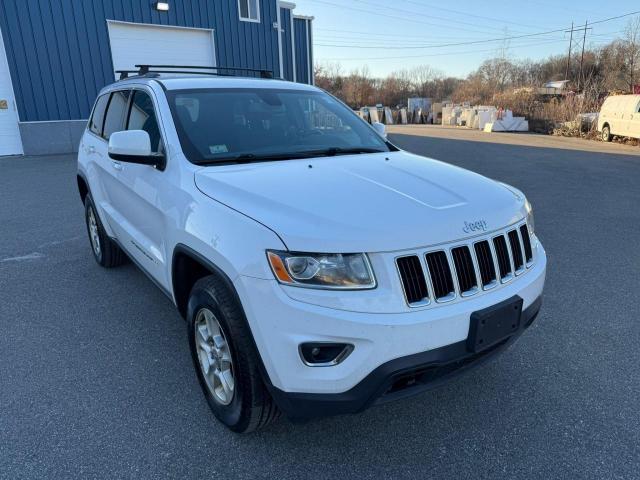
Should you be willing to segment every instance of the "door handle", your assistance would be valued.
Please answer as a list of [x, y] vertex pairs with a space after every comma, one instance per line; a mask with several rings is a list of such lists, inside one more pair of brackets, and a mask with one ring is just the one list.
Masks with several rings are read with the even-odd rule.
[[112, 165], [115, 170], [121, 171], [123, 168], [121, 163], [117, 161], [112, 161]]
[[95, 146], [91, 145], [92, 146], [85, 147], [85, 153], [88, 154], [94, 154], [96, 151]]

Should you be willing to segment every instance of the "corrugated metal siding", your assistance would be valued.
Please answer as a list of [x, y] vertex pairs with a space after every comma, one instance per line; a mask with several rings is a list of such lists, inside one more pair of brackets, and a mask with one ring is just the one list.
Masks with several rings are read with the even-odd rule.
[[260, 0], [261, 23], [239, 22], [237, 0], [170, 0], [170, 12], [156, 12], [152, 0], [0, 0], [0, 25], [5, 43], [21, 121], [71, 120], [87, 118], [96, 95], [103, 86], [113, 82], [112, 61], [106, 20], [215, 29], [217, 65], [267, 69], [279, 75], [278, 31], [272, 27], [277, 20], [277, 5], [275, 0]]
[[286, 8], [281, 8], [280, 10], [282, 31], [283, 59], [283, 72], [285, 80], [294, 81], [293, 66], [293, 55], [291, 19], [292, 14], [291, 10]]
[[308, 60], [310, 67], [310, 71], [311, 77], [308, 83], [315, 85], [315, 71], [314, 67], [313, 48], [313, 33], [312, 29], [313, 25], [313, 21], [308, 19], [308, 39], [307, 39], [309, 47], [309, 56]]
[[295, 51], [296, 69], [296, 81], [303, 83], [309, 83], [309, 61], [307, 53], [308, 40], [307, 31], [307, 19], [294, 18]]

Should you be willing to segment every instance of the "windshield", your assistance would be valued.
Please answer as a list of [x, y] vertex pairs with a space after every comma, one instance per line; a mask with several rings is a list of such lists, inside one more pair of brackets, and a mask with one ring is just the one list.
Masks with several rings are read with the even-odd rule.
[[298, 90], [252, 89], [199, 89], [166, 92], [183, 151], [191, 163], [206, 164], [225, 162], [270, 160], [353, 153], [385, 152], [390, 150], [386, 142], [371, 128], [342, 103], [331, 96], [322, 92]]

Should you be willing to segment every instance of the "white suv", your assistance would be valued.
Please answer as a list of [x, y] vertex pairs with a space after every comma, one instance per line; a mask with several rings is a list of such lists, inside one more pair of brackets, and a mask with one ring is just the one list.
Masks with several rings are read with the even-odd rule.
[[101, 90], [79, 149], [77, 178], [94, 257], [102, 267], [115, 267], [130, 257], [173, 302], [188, 324], [188, 339], [198, 379], [216, 417], [234, 431], [245, 432], [264, 426], [284, 412], [292, 420], [359, 411], [375, 404], [421, 392], [507, 348], [532, 322], [539, 311], [547, 264], [544, 249], [535, 236], [531, 207], [520, 190], [456, 167], [402, 151], [385, 139], [380, 125], [369, 126], [338, 100], [315, 87], [276, 80], [150, 72], [117, 82]]

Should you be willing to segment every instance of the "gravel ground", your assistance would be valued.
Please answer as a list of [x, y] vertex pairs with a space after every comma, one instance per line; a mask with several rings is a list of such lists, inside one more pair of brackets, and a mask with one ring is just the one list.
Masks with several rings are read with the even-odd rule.
[[91, 256], [74, 179], [75, 163], [73, 157], [0, 158], [0, 466], [0, 478], [150, 478], [219, 476], [223, 478], [588, 478], [638, 478], [640, 470], [640, 324], [637, 313], [640, 288], [638, 241], [640, 230], [640, 157], [545, 145], [538, 137], [519, 136], [517, 145], [449, 138], [446, 133], [423, 135], [416, 128], [395, 127], [390, 138], [403, 148], [459, 165], [511, 184], [525, 191], [534, 205], [538, 232], [549, 254], [549, 267], [543, 312], [519, 342], [496, 360], [443, 387], [411, 399], [376, 407], [360, 415], [324, 419], [301, 425], [284, 420], [257, 434], [241, 436], [231, 433], [215, 422], [202, 396], [190, 361], [184, 323], [165, 296], [131, 264], [109, 272], [97, 267]]

